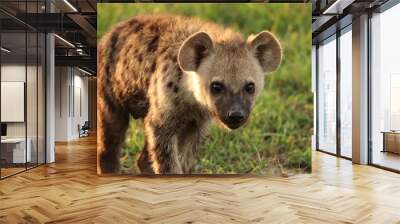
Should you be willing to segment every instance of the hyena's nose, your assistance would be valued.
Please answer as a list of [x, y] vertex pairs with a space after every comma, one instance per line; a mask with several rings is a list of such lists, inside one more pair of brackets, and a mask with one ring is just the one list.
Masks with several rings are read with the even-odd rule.
[[245, 117], [244, 112], [242, 111], [229, 111], [228, 114], [228, 118], [229, 122], [233, 124], [237, 124], [243, 122]]

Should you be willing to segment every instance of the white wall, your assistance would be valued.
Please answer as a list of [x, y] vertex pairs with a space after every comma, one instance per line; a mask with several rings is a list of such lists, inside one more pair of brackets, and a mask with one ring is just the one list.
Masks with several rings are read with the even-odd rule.
[[[25, 65], [11, 64], [5, 64], [1, 66], [1, 81], [7, 82], [12, 81], [25, 82], [26, 68], [28, 72], [28, 75], [33, 73], [33, 71], [36, 76], [36, 67], [32, 66], [25, 67]], [[7, 137], [25, 137], [25, 122], [7, 122]], [[27, 98], [27, 103], [33, 102], [36, 98], [36, 89], [28, 88]], [[35, 121], [36, 124], [36, 113], [28, 113], [27, 116], [28, 122]], [[33, 80], [28, 76], [29, 80], [29, 84], [36, 85], [36, 81], [32, 84]], [[32, 107], [33, 105], [36, 109], [36, 100], [35, 104], [29, 105]], [[29, 123], [28, 128], [34, 126]], [[6, 110], [8, 108], [1, 108], [2, 110]], [[36, 125], [35, 128], [36, 130]]]
[[[44, 133], [45, 135], [44, 126], [44, 92], [43, 85], [44, 87], [42, 68], [30, 65], [26, 67], [25, 64], [18, 64], [3, 64], [1, 67], [1, 82], [24, 82], [26, 85], [26, 108], [25, 105], [21, 108], [23, 114], [26, 110], [27, 117], [26, 121], [18, 122], [7, 122], [7, 137], [12, 138], [25, 138], [25, 134], [30, 141], [32, 153], [33, 162], [36, 162], [36, 158], [38, 158], [40, 163], [44, 163]], [[10, 108], [4, 107], [0, 110], [10, 110]], [[8, 97], [3, 95], [2, 97]]]
[[69, 67], [56, 67], [55, 70], [55, 109], [55, 141], [64, 141], [68, 140], [68, 115], [69, 117], [68, 111], [69, 107], [68, 103], [69, 97], [68, 95], [70, 79], [68, 75]]
[[70, 67], [56, 67], [56, 75], [55, 108], [55, 127], [56, 125], [55, 138], [56, 141], [67, 141], [79, 138], [78, 125], [83, 125], [88, 119], [88, 78], [81, 72], [78, 69]]
[[[26, 73], [25, 68], [26, 70], [25, 65], [11, 64], [7, 64], [9, 65], [2, 65], [1, 68], [1, 81], [18, 81], [25, 82], [25, 75]], [[7, 123], [7, 137], [25, 137], [25, 123], [23, 122], [10, 122], [12, 123]], [[1, 108], [1, 110], [5, 110], [7, 108]]]
[[74, 100], [74, 106], [73, 110], [74, 112], [73, 114], [71, 134], [74, 138], [77, 138], [79, 134], [78, 131], [78, 124], [83, 125], [85, 121], [88, 121], [88, 78], [86, 77], [80, 76], [84, 73], [79, 72], [77, 76], [76, 72], [79, 70], [75, 70], [73, 86], [74, 86], [74, 93], [73, 91], [74, 96], [72, 96]]
[[[2, 65], [1, 68], [1, 81], [12, 81], [25, 82], [25, 75], [26, 73], [25, 68], [26, 70], [25, 64], [23, 65], [13, 64], [9, 64], [7, 65]], [[8, 137], [25, 137], [25, 123], [23, 122], [10, 122], [12, 123], [7, 123], [7, 133]], [[7, 108], [1, 108], [1, 110], [5, 110]]]

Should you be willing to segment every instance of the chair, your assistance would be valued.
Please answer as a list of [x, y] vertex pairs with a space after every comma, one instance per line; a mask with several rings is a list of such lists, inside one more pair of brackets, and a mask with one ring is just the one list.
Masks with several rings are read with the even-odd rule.
[[83, 137], [87, 137], [89, 135], [89, 131], [90, 127], [89, 121], [85, 121], [85, 123], [80, 127], [79, 123], [78, 126], [79, 138]]

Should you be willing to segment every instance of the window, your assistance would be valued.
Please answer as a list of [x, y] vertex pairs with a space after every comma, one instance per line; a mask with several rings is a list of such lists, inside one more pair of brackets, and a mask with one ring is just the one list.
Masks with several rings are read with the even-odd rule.
[[318, 106], [318, 149], [324, 151], [332, 153], [336, 153], [336, 38], [335, 34], [325, 42], [319, 45], [318, 52]]
[[340, 154], [345, 157], [352, 158], [352, 35], [351, 26], [349, 26], [343, 30], [340, 39]]
[[396, 28], [400, 19], [400, 5], [397, 5], [379, 14], [375, 14], [371, 19], [371, 96], [370, 101], [371, 107], [371, 138], [372, 142], [371, 157], [371, 161], [373, 164], [397, 170], [400, 170], [400, 76], [400, 65], [399, 60], [400, 44], [399, 46], [400, 33]]
[[[0, 147], [0, 178], [4, 178], [11, 175], [18, 173], [45, 163], [45, 71], [44, 67], [45, 63], [45, 34], [28, 25], [12, 16], [13, 13], [8, 14], [1, 11], [0, 16], [3, 20], [0, 24], [0, 45], [1, 49], [0, 66], [0, 82], [1, 102], [0, 107], [1, 117], [0, 121], [2, 128], [2, 137]], [[43, 1], [21, 1], [17, 2], [13, 1], [9, 1], [5, 2], [1, 1], [0, 7], [9, 6], [8, 8], [15, 9], [19, 16], [27, 15], [27, 13], [38, 13], [42, 12]]]

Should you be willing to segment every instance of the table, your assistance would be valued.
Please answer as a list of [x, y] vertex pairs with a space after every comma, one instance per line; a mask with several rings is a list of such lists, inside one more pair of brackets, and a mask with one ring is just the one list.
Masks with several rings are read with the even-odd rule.
[[[31, 162], [31, 148], [32, 142], [30, 138], [24, 139], [26, 138], [4, 138], [6, 139], [1, 139], [1, 159], [6, 161], [4, 162], [6, 163], [10, 163], [17, 164], [22, 163]], [[26, 142], [28, 143], [25, 152], [25, 148]]]
[[389, 152], [393, 153], [400, 154], [400, 131], [384, 131], [380, 133], [384, 134], [383, 135], [383, 148], [382, 152]]

